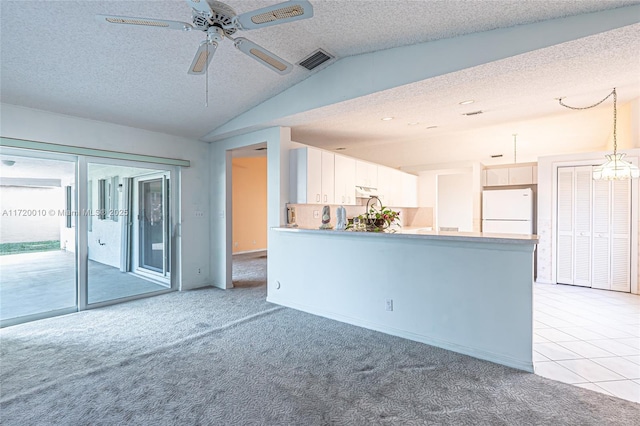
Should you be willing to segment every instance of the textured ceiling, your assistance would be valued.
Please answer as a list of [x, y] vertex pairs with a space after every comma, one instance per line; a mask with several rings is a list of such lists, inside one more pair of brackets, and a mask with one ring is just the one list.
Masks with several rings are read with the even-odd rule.
[[[215, 54], [209, 74], [209, 108], [204, 108], [205, 77], [186, 74], [203, 33], [99, 24], [94, 19], [94, 14], [110, 14], [190, 21], [190, 9], [185, 1], [4, 1], [0, 2], [0, 93], [2, 102], [198, 139], [236, 116], [308, 77], [311, 73], [298, 67], [288, 76], [279, 76], [235, 49], [230, 42], [223, 43]], [[447, 129], [460, 131], [479, 126], [489, 127], [530, 117], [541, 117], [552, 112], [548, 106], [534, 107], [551, 93], [535, 89], [553, 87], [554, 96], [576, 95], [575, 102], [602, 96], [602, 87], [611, 87], [618, 80], [604, 78], [604, 71], [591, 76], [584, 62], [593, 61], [592, 69], [605, 70], [610, 67], [631, 92], [638, 87], [627, 74], [638, 70], [638, 30], [636, 26], [629, 34], [617, 34], [631, 41], [631, 47], [614, 45], [614, 50], [603, 56], [597, 44], [602, 42], [609, 49], [611, 40], [594, 40], [589, 48], [593, 53], [581, 50], [574, 56], [558, 50], [555, 57], [530, 58], [499, 68], [482, 70], [482, 79], [473, 79], [470, 69], [457, 76], [446, 76], [426, 81], [422, 86], [398, 88], [403, 92], [400, 98], [391, 92], [372, 95], [385, 110], [370, 109], [350, 116], [354, 109], [341, 105], [318, 112], [318, 116], [296, 117], [291, 121], [294, 136], [305, 142], [324, 140], [331, 144], [374, 143], [382, 147], [393, 140], [371, 138], [371, 115], [392, 115], [439, 126], [433, 134], [443, 138]], [[311, 0], [315, 11], [312, 19], [246, 32], [241, 34], [293, 63], [320, 47], [340, 58], [372, 51], [640, 3], [636, 1], [523, 1], [519, 0], [479, 1], [355, 1]], [[460, 125], [456, 110], [447, 111], [441, 107], [445, 102], [462, 100], [470, 96], [483, 100], [472, 106], [497, 112], [476, 117], [476, 124]], [[386, 124], [397, 126], [392, 133], [396, 143], [416, 143], [423, 136], [397, 121]], [[228, 4], [241, 14], [277, 2], [228, 0]], [[589, 77], [591, 87], [565, 84], [581, 76]], [[534, 89], [521, 94], [522, 81], [530, 82]], [[394, 165], [407, 165], [406, 161], [396, 158]], [[581, 65], [581, 72], [565, 72]], [[543, 66], [532, 66], [534, 60], [542, 61]], [[621, 98], [633, 96], [621, 90]]]

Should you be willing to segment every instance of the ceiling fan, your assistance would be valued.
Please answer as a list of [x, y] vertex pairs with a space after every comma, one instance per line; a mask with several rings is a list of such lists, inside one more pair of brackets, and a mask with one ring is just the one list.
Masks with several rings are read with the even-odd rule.
[[282, 75], [289, 73], [292, 69], [293, 65], [264, 48], [245, 38], [232, 36], [239, 30], [251, 30], [313, 17], [313, 8], [309, 1], [303, 0], [294, 0], [277, 4], [238, 15], [231, 7], [219, 1], [209, 0], [186, 0], [192, 9], [192, 23], [176, 21], [111, 15], [96, 15], [97, 21], [105, 23], [146, 26], [164, 28], [185, 31], [192, 31], [197, 30], [205, 32], [207, 38], [200, 45], [189, 69], [188, 74], [205, 74], [209, 64], [220, 42], [225, 38], [230, 39], [236, 48], [274, 71]]

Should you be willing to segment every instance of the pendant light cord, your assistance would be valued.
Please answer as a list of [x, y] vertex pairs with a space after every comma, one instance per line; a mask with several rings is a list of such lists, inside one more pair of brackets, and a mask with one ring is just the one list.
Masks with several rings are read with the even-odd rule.
[[601, 104], [613, 95], [613, 135], [614, 153], [614, 157], [617, 152], [617, 134], [616, 130], [617, 116], [617, 96], [616, 87], [607, 96], [600, 101], [592, 105], [585, 107], [575, 107], [564, 104], [561, 97], [558, 100], [560, 105], [567, 108], [574, 110], [584, 110], [593, 108]]

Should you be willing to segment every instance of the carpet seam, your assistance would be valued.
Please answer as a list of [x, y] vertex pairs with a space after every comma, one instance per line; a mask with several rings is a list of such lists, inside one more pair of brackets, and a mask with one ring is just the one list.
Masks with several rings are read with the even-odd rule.
[[73, 380], [92, 374], [96, 374], [121, 365], [126, 362], [153, 355], [192, 340], [194, 340], [223, 331], [253, 320], [257, 318], [277, 312], [287, 308], [280, 306], [276, 307], [240, 318], [218, 327], [202, 332], [187, 336], [164, 345], [155, 348], [151, 350], [132, 355], [115, 362], [60, 378], [46, 384], [29, 389], [11, 396], [5, 399], [0, 398], [0, 404], [8, 404], [20, 398], [54, 387], [59, 383], [63, 381], [67, 382]]

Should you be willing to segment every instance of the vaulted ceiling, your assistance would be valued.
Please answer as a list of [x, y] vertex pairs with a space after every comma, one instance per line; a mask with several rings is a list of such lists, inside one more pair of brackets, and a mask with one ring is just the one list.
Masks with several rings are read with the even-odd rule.
[[[397, 167], [458, 160], [490, 162], [490, 153], [509, 155], [513, 132], [520, 136], [523, 159], [535, 159], [538, 155], [601, 148], [577, 146], [588, 136], [598, 134], [605, 141], [611, 130], [611, 103], [580, 113], [559, 109], [554, 97], [563, 96], [577, 104], [590, 104], [604, 97], [616, 85], [621, 105], [640, 96], [640, 15], [635, 24], [549, 47], [318, 108], [267, 120], [264, 125], [290, 125], [295, 140], [331, 149], [343, 146], [349, 154]], [[211, 62], [208, 78], [186, 74], [204, 33], [198, 31], [186, 32], [136, 26], [99, 24], [93, 17], [99, 13], [190, 22], [191, 11], [186, 1], [89, 1], [1, 1], [0, 91], [1, 102], [198, 139], [314, 75], [320, 75], [336, 64], [314, 73], [297, 66], [289, 75], [279, 76], [234, 48], [231, 42], [222, 43]], [[438, 1], [385, 0], [355, 1], [313, 0], [314, 18], [247, 32], [241, 34], [294, 64], [319, 47], [341, 59], [392, 48], [640, 4], [636, 1], [522, 1], [518, 0], [442, 2]], [[278, 1], [225, 1], [240, 14]], [[478, 109], [486, 113], [469, 118], [460, 114]], [[474, 105], [460, 106], [459, 102], [474, 98]], [[394, 121], [381, 122], [383, 116], [394, 116]], [[207, 85], [209, 105], [205, 107]]]

